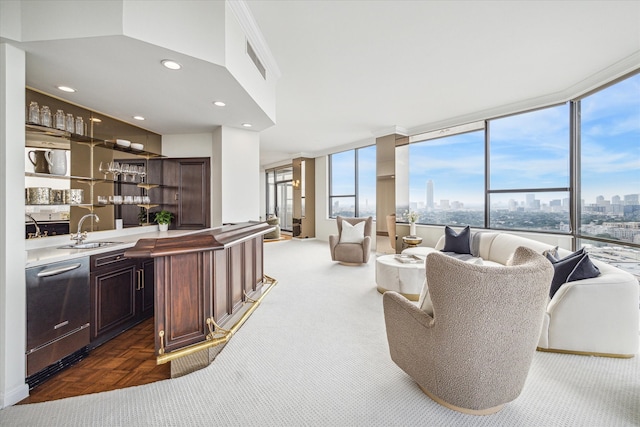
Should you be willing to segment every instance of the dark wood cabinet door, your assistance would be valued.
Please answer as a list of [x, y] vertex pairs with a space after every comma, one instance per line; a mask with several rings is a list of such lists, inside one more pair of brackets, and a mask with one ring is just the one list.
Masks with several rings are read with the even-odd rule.
[[206, 321], [210, 314], [212, 259], [211, 251], [207, 251], [156, 258], [156, 313], [155, 317], [156, 333], [156, 353], [160, 354], [181, 348], [196, 343], [205, 341], [208, 333], [208, 329]]
[[162, 173], [163, 177], [163, 208], [172, 212], [176, 216], [172, 225], [179, 229], [195, 229], [208, 228], [210, 224], [210, 158], [180, 158], [178, 159], [163, 159]]
[[134, 259], [128, 262], [120, 263], [112, 268], [107, 269], [91, 274], [91, 338], [95, 339], [110, 332], [118, 333], [127, 328], [131, 322], [135, 322], [136, 314], [137, 263]]
[[154, 259], [148, 259], [140, 262], [138, 271], [139, 277], [138, 291], [140, 304], [139, 309], [141, 318], [146, 318], [153, 315], [155, 302], [154, 295], [155, 295], [154, 288], [154, 277], [155, 273], [154, 268]]
[[154, 294], [155, 290], [154, 275], [154, 259], [145, 259], [125, 258], [123, 249], [91, 256], [91, 271], [90, 275], [91, 285], [91, 332], [92, 346], [98, 346], [145, 319], [154, 314]]

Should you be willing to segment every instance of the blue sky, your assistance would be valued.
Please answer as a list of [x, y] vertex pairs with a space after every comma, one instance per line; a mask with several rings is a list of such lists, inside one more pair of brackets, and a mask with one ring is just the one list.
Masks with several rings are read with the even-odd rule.
[[582, 148], [582, 193], [586, 203], [594, 202], [597, 195], [602, 195], [608, 200], [615, 195], [635, 194], [640, 193], [640, 73], [632, 77], [583, 99], [581, 108], [582, 124], [581, 134]]
[[[582, 184], [582, 197], [586, 203], [594, 203], [597, 196], [602, 195], [608, 200], [613, 196], [640, 193], [640, 73], [587, 97], [581, 102]], [[490, 121], [491, 155], [491, 189], [556, 188], [569, 187], [569, 104], [562, 105]], [[484, 135], [483, 130], [411, 144], [409, 148], [410, 201], [426, 203], [426, 184], [430, 178], [434, 183], [434, 199], [437, 204], [441, 199], [458, 200], [467, 206], [480, 205], [484, 202]], [[334, 189], [334, 193], [353, 193], [354, 170], [353, 150], [332, 156], [334, 182], [346, 183]], [[375, 200], [375, 148], [361, 150], [360, 163], [361, 199]], [[559, 194], [540, 194], [538, 198], [546, 202]]]

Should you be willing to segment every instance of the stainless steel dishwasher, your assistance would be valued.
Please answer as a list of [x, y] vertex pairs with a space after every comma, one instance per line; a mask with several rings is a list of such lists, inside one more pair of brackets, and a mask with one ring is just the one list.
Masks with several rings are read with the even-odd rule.
[[62, 359], [89, 345], [90, 340], [89, 323], [90, 316], [89, 257], [79, 258], [26, 269], [27, 341], [26, 352], [27, 378], [55, 363], [60, 364]]

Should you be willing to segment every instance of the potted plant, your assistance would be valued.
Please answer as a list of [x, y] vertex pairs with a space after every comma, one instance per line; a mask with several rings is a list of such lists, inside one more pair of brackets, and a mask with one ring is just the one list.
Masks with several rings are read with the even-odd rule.
[[167, 231], [169, 225], [174, 217], [172, 213], [166, 210], [162, 210], [162, 211], [156, 213], [155, 216], [154, 220], [158, 223], [160, 232], [161, 231]]
[[149, 225], [150, 225], [148, 218], [148, 210], [143, 207], [141, 207], [139, 212], [138, 215], [138, 221], [140, 226]]

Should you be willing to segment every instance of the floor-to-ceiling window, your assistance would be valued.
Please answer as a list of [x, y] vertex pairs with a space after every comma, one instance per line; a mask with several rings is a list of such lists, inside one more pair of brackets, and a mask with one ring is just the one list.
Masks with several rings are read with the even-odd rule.
[[266, 217], [274, 215], [280, 218], [280, 226], [283, 231], [293, 231], [293, 189], [292, 185], [293, 173], [293, 169], [291, 165], [286, 166], [266, 171], [266, 209], [267, 207]]
[[361, 148], [336, 153], [329, 156], [329, 216], [333, 218], [339, 215], [347, 217], [357, 217], [372, 216], [375, 220], [376, 210], [376, 146], [368, 146]]
[[579, 102], [579, 114], [575, 115], [579, 123], [580, 158], [577, 184], [579, 188], [580, 200], [578, 207], [578, 245], [586, 247], [592, 255], [632, 272], [640, 276], [640, 73], [630, 77], [582, 98]]
[[488, 121], [489, 172], [488, 201], [489, 209], [488, 228], [570, 233], [570, 179], [569, 175], [570, 161], [570, 104], [565, 104]]
[[484, 223], [484, 199], [485, 189], [484, 170], [485, 158], [484, 123], [482, 122], [472, 127], [466, 126], [423, 135], [412, 138], [409, 147], [409, 207], [399, 207], [398, 221], [408, 221], [400, 215], [407, 211], [412, 211], [418, 214], [417, 223], [426, 224], [468, 225], [481, 228]]
[[[577, 247], [586, 246], [593, 255], [604, 259], [640, 277], [640, 73], [636, 73], [591, 93], [562, 104], [442, 130], [411, 136], [409, 145], [396, 148], [409, 151], [408, 161], [402, 166], [409, 169], [409, 201], [403, 200], [397, 214], [410, 210], [418, 212], [420, 224], [470, 225], [490, 229], [555, 233], [573, 236]], [[361, 202], [358, 185], [358, 149], [330, 155], [330, 215], [355, 215]]]

